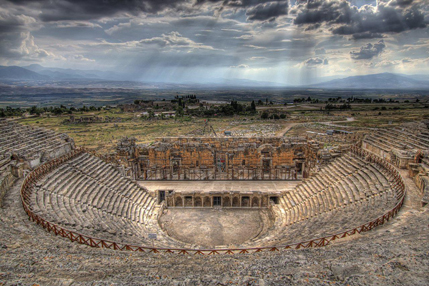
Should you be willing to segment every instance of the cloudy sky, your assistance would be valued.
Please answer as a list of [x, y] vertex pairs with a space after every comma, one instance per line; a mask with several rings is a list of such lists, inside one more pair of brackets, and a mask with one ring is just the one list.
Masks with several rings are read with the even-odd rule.
[[429, 74], [429, 0], [290, 0], [286, 1], [256, 0], [0, 0], [0, 64], [23, 66], [36, 63], [50, 67], [105, 70], [125, 74], [132, 80], [175, 82], [195, 82], [208, 83], [212, 80], [239, 78], [289, 84], [302, 84], [329, 77], [392, 72], [411, 74]]

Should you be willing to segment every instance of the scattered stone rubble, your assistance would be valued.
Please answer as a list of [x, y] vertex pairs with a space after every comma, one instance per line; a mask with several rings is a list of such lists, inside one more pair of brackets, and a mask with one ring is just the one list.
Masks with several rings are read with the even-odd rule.
[[[248, 137], [275, 137], [277, 132], [281, 129], [281, 125], [277, 124], [253, 124], [251, 125], [245, 126], [245, 128], [241, 128], [237, 130], [233, 130], [232, 132], [232, 136], [234, 136], [241, 137], [239, 136]], [[231, 122], [229, 125], [231, 126], [240, 125], [240, 122]]]
[[94, 123], [118, 123], [122, 122], [122, 118], [118, 117], [111, 117], [107, 116], [103, 117], [99, 116], [86, 116], [76, 117], [73, 115], [71, 115], [70, 118], [63, 121], [64, 124], [80, 124], [85, 123], [83, 124]]

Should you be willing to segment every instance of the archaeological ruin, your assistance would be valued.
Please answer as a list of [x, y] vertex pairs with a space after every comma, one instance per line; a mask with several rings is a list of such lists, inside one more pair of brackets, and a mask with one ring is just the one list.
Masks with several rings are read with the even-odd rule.
[[[20, 125], [2, 120], [2, 129], [6, 136], [2, 139], [3, 169], [3, 184], [8, 184], [10, 176], [25, 177], [21, 191], [23, 206], [30, 219], [51, 232], [94, 247], [141, 250], [155, 247], [175, 252], [204, 251], [220, 253], [248, 252], [250, 248], [258, 250], [323, 246], [338, 238], [369, 230], [389, 220], [399, 212], [407, 190], [403, 178], [397, 168], [407, 168], [424, 196], [422, 202], [427, 204], [427, 177], [426, 164], [429, 141], [425, 139], [428, 129], [424, 123], [413, 124], [414, 129], [377, 130], [366, 135], [360, 147], [352, 141], [336, 155], [323, 160], [323, 147], [314, 140], [298, 137], [291, 138], [197, 137], [160, 138], [150, 144], [141, 145], [131, 138], [121, 139], [113, 155], [101, 155], [75, 146], [69, 137], [49, 131]], [[216, 208], [231, 212], [230, 218], [251, 210], [257, 231], [245, 241], [228, 240], [211, 241], [188, 241], [177, 228], [177, 220], [190, 209], [199, 210], [201, 216]], [[199, 233], [198, 221], [187, 228]], [[402, 144], [396, 142], [399, 137], [404, 139]], [[220, 231], [234, 231], [220, 228]]]
[[84, 247], [152, 253], [195, 254], [199, 255], [256, 253], [321, 247], [345, 241], [344, 247], [351, 243], [347, 241], [395, 220], [405, 202], [409, 188], [417, 190], [417, 200], [421, 206], [426, 206], [429, 196], [428, 174], [429, 130], [424, 122], [407, 124], [400, 128], [369, 130], [357, 142], [355, 137], [341, 137], [341, 148], [325, 149], [323, 142], [311, 137], [271, 137], [182, 137], [160, 138], [149, 144], [138, 144], [134, 138], [125, 138], [119, 141], [114, 153], [103, 155], [74, 145], [73, 140], [66, 135], [43, 129], [21, 125], [9, 120], [1, 120], [1, 188], [2, 198], [15, 182], [19, 182], [21, 204], [30, 221], [57, 237], [55, 241], [69, 241], [69, 245], [80, 244]]
[[294, 138], [290, 139], [274, 138], [182, 138], [160, 138], [148, 146], [135, 146], [132, 141], [126, 139], [118, 145], [118, 154], [121, 159], [128, 162], [133, 171], [135, 179], [148, 180], [296, 180], [300, 178], [306, 178], [316, 159], [312, 149], [304, 138]]

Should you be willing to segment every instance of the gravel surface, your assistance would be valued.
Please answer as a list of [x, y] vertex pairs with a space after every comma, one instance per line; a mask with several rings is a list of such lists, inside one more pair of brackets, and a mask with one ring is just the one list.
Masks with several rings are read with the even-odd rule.
[[102, 249], [96, 249], [74, 243], [46, 232], [28, 219], [20, 203], [18, 190], [23, 180], [19, 180], [5, 196], [3, 207], [0, 211], [0, 285], [200, 285], [425, 285], [429, 285], [429, 211], [427, 207], [422, 209], [409, 200], [398, 216], [385, 225], [366, 233], [341, 240], [329, 246], [316, 249], [290, 250], [272, 253], [267, 252], [254, 254], [202, 256], [198, 255], [157, 254], [124, 252]]

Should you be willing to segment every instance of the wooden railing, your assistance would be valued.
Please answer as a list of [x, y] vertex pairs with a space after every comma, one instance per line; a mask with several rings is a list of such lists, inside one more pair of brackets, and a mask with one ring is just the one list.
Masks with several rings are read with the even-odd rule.
[[398, 171], [391, 164], [380, 158], [372, 154], [357, 147], [352, 147], [351, 152], [364, 157], [370, 162], [377, 164], [389, 172], [390, 180], [393, 181], [392, 188], [396, 195], [397, 203], [394, 208], [376, 219], [351, 229], [336, 234], [301, 242], [284, 245], [264, 247], [244, 248], [205, 249], [165, 248], [131, 245], [92, 237], [70, 230], [64, 228], [48, 221], [33, 212], [31, 205], [31, 194], [39, 179], [63, 163], [82, 154], [86, 150], [82, 149], [77, 149], [66, 155], [60, 158], [55, 159], [40, 166], [26, 176], [21, 188], [21, 197], [23, 206], [30, 219], [40, 225], [49, 232], [67, 238], [71, 241], [97, 248], [159, 253], [196, 254], [203, 255], [226, 254], [237, 254], [252, 253], [266, 251], [279, 251], [285, 249], [296, 249], [325, 246], [338, 239], [343, 238], [358, 233], [368, 231], [388, 221], [398, 213], [404, 202], [406, 192], [403, 179]]

